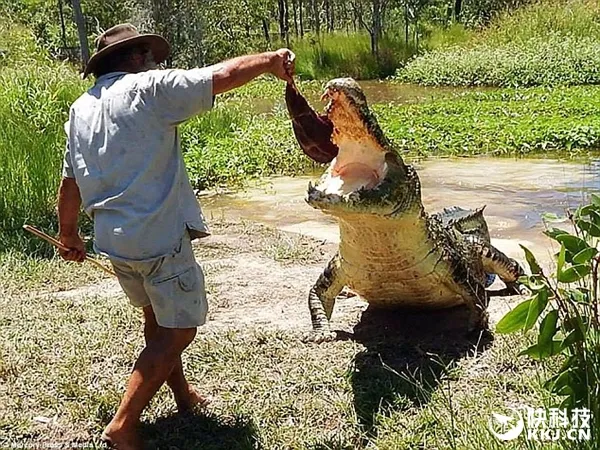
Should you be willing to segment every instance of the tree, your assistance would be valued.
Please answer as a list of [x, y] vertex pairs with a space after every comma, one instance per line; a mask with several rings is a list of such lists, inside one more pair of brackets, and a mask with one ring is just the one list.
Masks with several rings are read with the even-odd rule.
[[72, 0], [73, 11], [74, 15], [74, 19], [76, 24], [80, 43], [82, 62], [85, 67], [89, 59], [89, 49], [84, 17], [81, 9], [80, 0]]

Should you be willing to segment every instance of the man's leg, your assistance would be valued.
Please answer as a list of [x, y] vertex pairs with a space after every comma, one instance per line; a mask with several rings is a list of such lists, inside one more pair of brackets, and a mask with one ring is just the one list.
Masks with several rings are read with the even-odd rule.
[[[166, 381], [173, 393], [175, 401], [180, 412], [190, 410], [193, 406], [205, 404], [209, 401], [207, 398], [199, 394], [195, 388], [189, 384], [184, 375], [181, 357], [179, 357]], [[152, 306], [147, 306], [143, 308], [145, 321], [144, 330], [145, 339], [147, 344], [153, 339], [159, 328]]]
[[196, 328], [177, 329], [158, 327], [154, 335], [141, 353], [135, 364], [128, 383], [127, 389], [115, 416], [104, 431], [103, 438], [107, 440], [119, 450], [138, 450], [142, 449], [141, 441], [136, 432], [137, 427], [141, 413], [161, 386], [171, 374], [177, 363], [181, 361], [181, 353], [192, 341], [196, 333]]

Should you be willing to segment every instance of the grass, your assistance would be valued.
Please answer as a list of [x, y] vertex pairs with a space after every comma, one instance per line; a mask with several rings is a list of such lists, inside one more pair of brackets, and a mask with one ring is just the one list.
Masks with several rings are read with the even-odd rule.
[[368, 79], [383, 78], [393, 74], [397, 68], [403, 65], [417, 50], [411, 45], [407, 45], [401, 37], [393, 34], [388, 34], [380, 40], [378, 58], [371, 53], [370, 35], [363, 33], [343, 33], [339, 32], [322, 34], [318, 37], [314, 36], [308, 36], [303, 39], [292, 42], [291, 47], [297, 56], [296, 69], [298, 76], [303, 79], [319, 79], [349, 76], [358, 79]]
[[[355, 337], [320, 345], [303, 343], [299, 338], [310, 326], [307, 313], [296, 329], [282, 329], [268, 325], [226, 326], [217, 319], [203, 329], [183, 358], [190, 380], [216, 399], [207, 412], [180, 417], [173, 413], [174, 403], [163, 387], [144, 415], [142, 433], [153, 449], [364, 449], [432, 448], [513, 449], [528, 448], [524, 441], [502, 444], [495, 440], [486, 429], [490, 413], [515, 404], [546, 405], [548, 400], [538, 381], [546, 375], [546, 368], [515, 358], [515, 349], [526, 344], [521, 336], [501, 336], [492, 341], [477, 338], [447, 345], [448, 339], [429, 341], [410, 339], [398, 328], [394, 333], [379, 329], [386, 319], [368, 314], [355, 330]], [[71, 292], [43, 292], [43, 276], [27, 284], [20, 271], [2, 273], [12, 278], [11, 283], [23, 287], [0, 297], [0, 377], [4, 387], [0, 392], [0, 447], [16, 443], [74, 442], [98, 445], [98, 435], [115, 411], [132, 364], [143, 345], [141, 315], [127, 303], [115, 281], [72, 276]], [[280, 246], [282, 235], [248, 222], [234, 226], [215, 224], [214, 230], [217, 237], [204, 254], [204, 244], [197, 249], [200, 261], [214, 269], [207, 271], [207, 284], [214, 287], [224, 276], [229, 289], [248, 289], [247, 281], [230, 278], [230, 267], [213, 263], [249, 257], [294, 273], [307, 267], [318, 272], [330, 254], [308, 262], [297, 249], [291, 252], [299, 256], [278, 263], [268, 249]], [[221, 306], [220, 290], [210, 289], [211, 313], [233, 313], [240, 305]], [[44, 276], [60, 278], [73, 274], [73, 265], [57, 264]], [[283, 298], [272, 298], [250, 305], [258, 315], [262, 309], [274, 309]], [[277, 288], [269, 277], [257, 281], [268, 288]], [[294, 288], [309, 289], [310, 281]]]
[[65, 144], [64, 123], [67, 119], [69, 106], [83, 90], [85, 85], [68, 66], [52, 62], [41, 52], [35, 53], [36, 47], [32, 36], [19, 27], [9, 27], [2, 21], [0, 27], [0, 47], [6, 44], [6, 59], [0, 69], [0, 166], [0, 178], [3, 188], [3, 194], [0, 198], [0, 252], [8, 248], [29, 249], [39, 248], [28, 244], [32, 241], [23, 236], [22, 225], [27, 222], [34, 224], [46, 230], [54, 230], [56, 226], [55, 207], [55, 198], [60, 177]]
[[597, 68], [600, 63], [600, 5], [592, 0], [553, 0], [535, 2], [531, 5], [501, 14], [491, 26], [467, 41], [454, 46], [439, 48], [416, 59], [398, 72], [397, 77], [401, 81], [430, 85], [475, 86], [518, 86], [600, 84], [600, 73]]

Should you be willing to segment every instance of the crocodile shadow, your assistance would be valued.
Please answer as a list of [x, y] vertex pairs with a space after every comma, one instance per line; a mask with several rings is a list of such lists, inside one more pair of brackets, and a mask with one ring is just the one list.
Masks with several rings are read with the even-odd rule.
[[174, 413], [168, 416], [162, 417], [153, 422], [148, 422], [141, 425], [140, 433], [146, 444], [146, 448], [156, 450], [252, 450], [257, 448], [258, 432], [254, 424], [250, 419], [241, 416], [225, 417], [214, 415], [210, 413], [191, 412], [182, 414]]
[[445, 376], [452, 376], [451, 372], [460, 359], [474, 355], [488, 348], [492, 341], [492, 334], [486, 330], [468, 333], [466, 327], [468, 312], [466, 308], [432, 311], [383, 310], [370, 307], [363, 314], [360, 321], [354, 328], [354, 333], [345, 337], [365, 345], [366, 349], [355, 356], [351, 381], [353, 389], [355, 411], [368, 436], [374, 437], [377, 432], [374, 420], [375, 414], [425, 406]]

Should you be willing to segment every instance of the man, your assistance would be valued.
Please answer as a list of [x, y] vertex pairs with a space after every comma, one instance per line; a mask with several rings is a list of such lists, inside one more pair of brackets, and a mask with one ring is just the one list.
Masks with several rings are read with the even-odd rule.
[[170, 53], [169, 43], [158, 35], [139, 34], [132, 24], [120, 24], [106, 31], [97, 39], [97, 50], [85, 68], [84, 77], [92, 73], [96, 76], [96, 84], [73, 103], [65, 129], [68, 136], [61, 184], [58, 197], [59, 239], [70, 250], [61, 252], [63, 259], [81, 262], [85, 259], [84, 245], [78, 233], [77, 219], [81, 205], [94, 222], [96, 251], [109, 257], [121, 285], [133, 305], [143, 308], [146, 346], [135, 363], [126, 391], [116, 414], [103, 433], [103, 439], [117, 449], [136, 450], [142, 447], [136, 430], [141, 413], [164, 382], [171, 388], [179, 411], [184, 411], [208, 401], [186, 382], [180, 356], [196, 335], [196, 328], [204, 323], [207, 310], [203, 274], [192, 253], [191, 239], [209, 235], [202, 214], [189, 182], [183, 163], [177, 126], [191, 117], [212, 107], [214, 96], [240, 86], [265, 72], [290, 82], [293, 74], [293, 54], [287, 49], [240, 57], [205, 68], [186, 70], [154, 70]]

